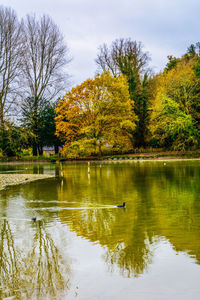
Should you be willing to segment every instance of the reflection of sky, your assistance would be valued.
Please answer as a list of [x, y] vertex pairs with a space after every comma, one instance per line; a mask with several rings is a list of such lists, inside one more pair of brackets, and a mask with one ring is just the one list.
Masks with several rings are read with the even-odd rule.
[[96, 66], [94, 60], [97, 54], [97, 48], [104, 42], [109, 44], [115, 39], [121, 37], [130, 37], [135, 40], [140, 41], [145, 45], [145, 49], [150, 52], [152, 59], [152, 64], [157, 72], [167, 63], [167, 55], [173, 55], [178, 56], [182, 55], [190, 44], [199, 41], [199, 29], [200, 21], [199, 17], [200, 3], [198, 0], [185, 1], [179, 0], [142, 0], [138, 1], [134, 0], [108, 0], [97, 1], [93, 0], [36, 0], [31, 2], [23, 0], [4, 0], [2, 4], [6, 6], [10, 6], [15, 9], [20, 17], [24, 16], [28, 13], [35, 13], [38, 15], [49, 14], [59, 26], [65, 37], [70, 49], [71, 56], [74, 58], [68, 70], [72, 77], [74, 84], [80, 83], [87, 78], [93, 76], [96, 70]]
[[[101, 300], [143, 299], [158, 300], [162, 299], [191, 300], [199, 299], [200, 288], [199, 286], [200, 266], [195, 260], [194, 255], [185, 253], [194, 245], [199, 241], [193, 242], [198, 233], [198, 229], [194, 227], [192, 231], [180, 231], [182, 224], [187, 224], [188, 218], [184, 219], [180, 211], [181, 220], [177, 223], [179, 230], [175, 226], [177, 219], [172, 218], [175, 214], [176, 204], [183, 205], [183, 211], [186, 212], [185, 206], [193, 207], [188, 200], [188, 192], [192, 200], [194, 196], [191, 192], [190, 185], [198, 191], [199, 175], [197, 161], [179, 162], [170, 161], [164, 165], [162, 161], [140, 163], [125, 163], [121, 164], [111, 163], [101, 163], [102, 167], [97, 163], [90, 166], [91, 184], [95, 188], [87, 191], [88, 183], [88, 164], [77, 164], [63, 165], [64, 178], [63, 183], [63, 189], [60, 189], [60, 181], [56, 179], [49, 186], [49, 181], [42, 181], [14, 187], [0, 192], [0, 216], [5, 215], [4, 208], [14, 237], [14, 244], [21, 249], [24, 257], [33, 246], [35, 242], [33, 236], [38, 228], [39, 223], [29, 221], [32, 215], [37, 211], [37, 217], [43, 219], [43, 241], [46, 241], [47, 232], [58, 249], [57, 261], [60, 265], [62, 274], [67, 274], [66, 267], [70, 268], [70, 290], [66, 291], [67, 297], [62, 299], [77, 299], [86, 300], [90, 299]], [[152, 242], [148, 244], [150, 257], [147, 266], [135, 278], [133, 273], [128, 279], [126, 270], [121, 267], [120, 260], [116, 260], [112, 263], [105, 259], [106, 254], [115, 250], [110, 243], [120, 244], [130, 250], [128, 257], [133, 258], [132, 253], [136, 250], [136, 256], [139, 248], [134, 246], [140, 243], [142, 249], [143, 245], [140, 239], [142, 232], [146, 233], [154, 220], [153, 215], [160, 221], [165, 217], [161, 223], [157, 222], [153, 228]], [[111, 186], [125, 187], [123, 195], [130, 191], [131, 195], [127, 201], [127, 210], [111, 209], [97, 209], [98, 214], [92, 214], [92, 201], [97, 204], [107, 203], [104, 196], [101, 203], [100, 198], [107, 186], [112, 196], [108, 199], [110, 203], [115, 191], [111, 189]], [[150, 199], [152, 185], [159, 188], [159, 183], [166, 188], [169, 182], [169, 190], [173, 188], [173, 184], [177, 191], [172, 201], [167, 192], [161, 198], [162, 190], [152, 195], [153, 202], [145, 200], [145, 195]], [[131, 226], [128, 214], [133, 216], [137, 213], [141, 212]], [[194, 221], [194, 226], [198, 225], [194, 212], [199, 213], [199, 205], [193, 213]], [[143, 200], [141, 210], [136, 198], [140, 196]], [[149, 186], [148, 194], [139, 194]], [[44, 172], [49, 172], [50, 165], [45, 165]], [[166, 236], [159, 230], [159, 226], [165, 229]], [[123, 184], [123, 179], [129, 178], [129, 184]], [[149, 208], [151, 208], [145, 219], [142, 219]], [[88, 194], [88, 199], [78, 196]], [[92, 194], [97, 187], [99, 194]], [[135, 189], [139, 192], [133, 196]], [[38, 170], [42, 170], [42, 166], [38, 166]], [[188, 232], [192, 240], [188, 240]], [[35, 171], [37, 171], [37, 165], [34, 165]], [[87, 209], [80, 209], [84, 205]], [[141, 225], [144, 230], [140, 232]], [[53, 169], [57, 165], [51, 165]], [[164, 222], [170, 220], [169, 224]], [[79, 187], [79, 194], [76, 193]], [[72, 197], [76, 198], [76, 203]], [[127, 259], [127, 264], [131, 262]]]
[[147, 271], [138, 278], [128, 278], [120, 276], [117, 269], [112, 273], [108, 273], [108, 266], [103, 262], [102, 257], [104, 253], [103, 249], [96, 245], [92, 245], [87, 241], [80, 238], [72, 239], [71, 250], [71, 256], [75, 258], [73, 265], [74, 274], [72, 286], [66, 299], [75, 299], [73, 295], [77, 285], [80, 299], [86, 299], [109, 300], [111, 299], [120, 300], [124, 299], [129, 300], [135, 299], [140, 300], [155, 300], [166, 299], [187, 300], [191, 299], [195, 300], [199, 299], [199, 275], [200, 269], [199, 265], [194, 264], [194, 261], [183, 253], [176, 253], [170, 244], [164, 239], [159, 241], [151, 246], [155, 249], [153, 262], [149, 267]]

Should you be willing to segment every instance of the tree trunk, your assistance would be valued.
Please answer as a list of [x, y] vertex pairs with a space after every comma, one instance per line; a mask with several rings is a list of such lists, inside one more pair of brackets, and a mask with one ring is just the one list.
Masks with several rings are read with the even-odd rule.
[[43, 146], [42, 145], [38, 145], [38, 151], [40, 156], [44, 155], [43, 154]]
[[0, 107], [0, 129], [2, 133], [4, 130], [4, 120], [3, 115], [4, 117], [2, 104]]
[[37, 145], [35, 141], [34, 141], [32, 145], [32, 150], [33, 156], [37, 156]]
[[58, 154], [59, 152], [59, 146], [58, 145], [54, 145], [55, 154]]
[[100, 141], [98, 146], [99, 150], [99, 155], [101, 158], [102, 154], [102, 148], [101, 147], [102, 145]]

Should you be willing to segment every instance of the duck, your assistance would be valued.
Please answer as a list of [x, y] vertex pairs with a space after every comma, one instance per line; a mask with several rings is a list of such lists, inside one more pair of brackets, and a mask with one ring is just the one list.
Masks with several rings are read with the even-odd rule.
[[31, 219], [32, 221], [36, 221], [36, 217], [32, 217]]
[[126, 202], [123, 202], [123, 205], [119, 205], [116, 207], [120, 208], [124, 208], [126, 204]]

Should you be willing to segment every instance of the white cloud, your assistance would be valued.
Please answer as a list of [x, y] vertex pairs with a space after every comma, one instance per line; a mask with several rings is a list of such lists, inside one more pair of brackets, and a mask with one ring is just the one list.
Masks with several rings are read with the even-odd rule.
[[104, 42], [109, 44], [115, 39], [121, 37], [129, 37], [142, 42], [151, 55], [152, 59], [152, 64], [158, 71], [163, 68], [167, 60], [167, 55], [182, 55], [190, 44], [199, 41], [199, 30], [200, 20], [198, 15], [200, 10], [200, 0], [142, 0], [138, 1], [134, 0], [58, 0], [36, 0], [32, 2], [24, 0], [8, 0], [1, 3], [6, 6], [10, 6], [15, 9], [20, 17], [24, 16], [28, 13], [33, 12], [38, 15], [49, 14], [58, 25], [63, 33], [69, 46], [71, 55], [74, 58], [69, 69], [74, 83], [76, 84], [94, 75], [96, 68], [94, 61], [97, 53], [97, 48]]

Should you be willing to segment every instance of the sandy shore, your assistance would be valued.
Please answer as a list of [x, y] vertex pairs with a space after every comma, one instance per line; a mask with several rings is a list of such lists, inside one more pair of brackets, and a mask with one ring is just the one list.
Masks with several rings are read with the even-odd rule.
[[53, 175], [43, 174], [0, 174], [0, 190], [8, 186], [20, 184], [34, 181], [48, 178], [52, 178], [54, 177]]

